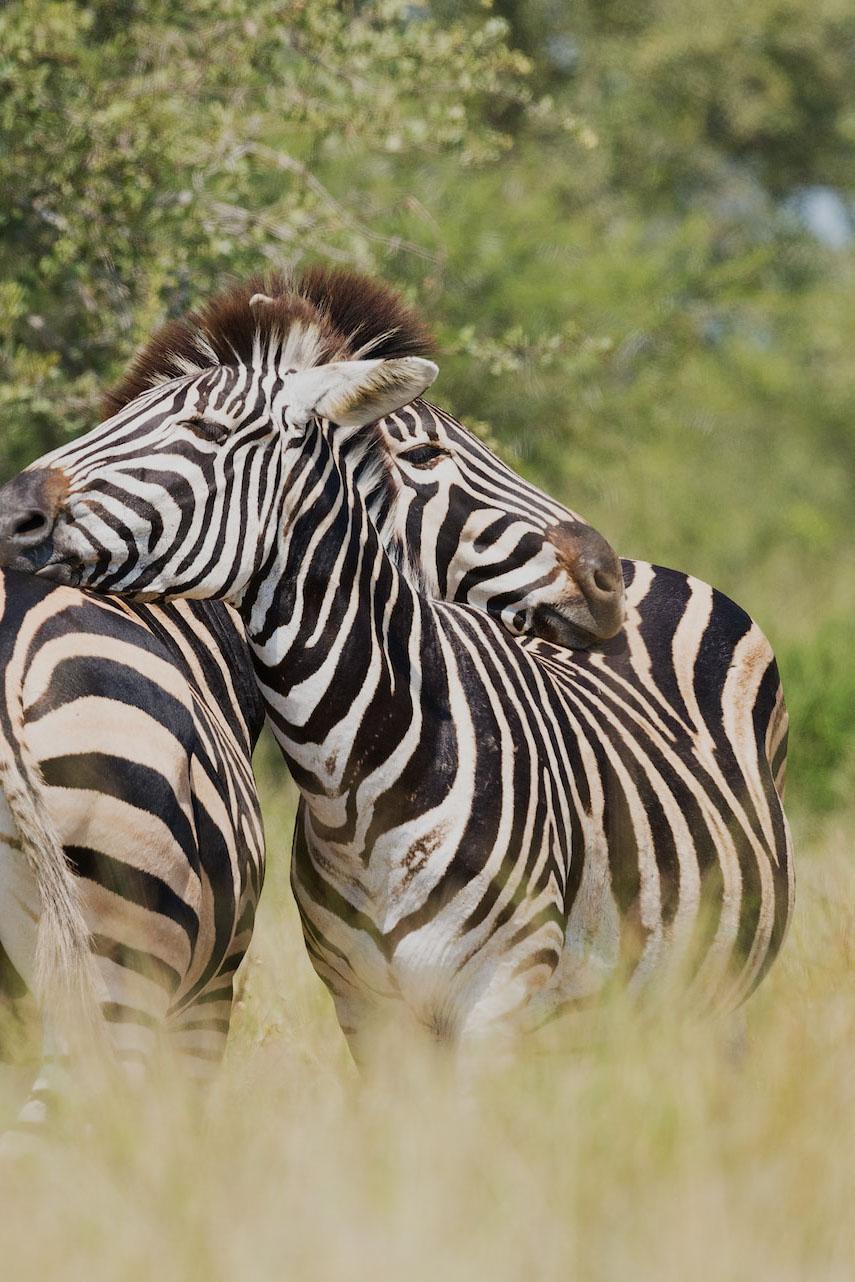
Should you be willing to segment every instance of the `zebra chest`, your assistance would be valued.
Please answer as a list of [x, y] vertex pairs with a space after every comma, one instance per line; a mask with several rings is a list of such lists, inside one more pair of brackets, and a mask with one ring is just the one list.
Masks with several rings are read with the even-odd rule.
[[[466, 820], [447, 816], [431, 826], [414, 824], [379, 838], [369, 850], [347, 851], [321, 841], [301, 822], [296, 830], [292, 879], [312, 960], [340, 1007], [370, 1009], [388, 1016], [404, 1007], [417, 1024], [443, 1040], [467, 1036], [518, 1010], [532, 994], [549, 982], [563, 943], [562, 889], [556, 876], [523, 877], [520, 866], [509, 873], [501, 860], [461, 858], [456, 824], [463, 830]], [[351, 1012], [340, 1016], [345, 1028], [357, 1022]]]

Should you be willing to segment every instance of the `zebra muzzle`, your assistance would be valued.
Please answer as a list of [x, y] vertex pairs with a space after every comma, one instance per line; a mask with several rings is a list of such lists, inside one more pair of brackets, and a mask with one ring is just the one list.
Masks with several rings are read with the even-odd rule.
[[614, 550], [604, 537], [591, 526], [563, 522], [546, 530], [546, 536], [555, 548], [559, 561], [576, 591], [565, 600], [539, 605], [535, 611], [538, 634], [550, 640], [549, 631], [555, 632], [555, 643], [567, 646], [586, 646], [612, 638], [619, 632], [624, 623], [626, 610], [624, 585], [620, 562]]
[[60, 508], [68, 489], [68, 483], [63, 473], [51, 468], [37, 468], [30, 472], [21, 473], [0, 489], [0, 566], [33, 573], [43, 569], [54, 555], [53, 533]]

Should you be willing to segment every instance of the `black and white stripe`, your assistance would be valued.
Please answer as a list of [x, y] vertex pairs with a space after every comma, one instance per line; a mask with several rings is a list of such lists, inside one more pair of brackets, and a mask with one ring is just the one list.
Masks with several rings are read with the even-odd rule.
[[[734, 1005], [754, 988], [780, 947], [792, 904], [791, 851], [779, 793], [787, 726], [774, 659], [762, 634], [740, 609], [686, 575], [626, 562], [629, 614], [624, 630], [597, 650], [566, 649], [556, 618], [590, 636], [597, 619], [596, 576], [569, 537], [577, 520], [509, 472], [447, 416], [419, 402], [398, 412], [432, 376], [427, 364], [411, 358], [323, 363], [316, 330], [299, 315], [286, 328], [257, 326], [250, 356], [169, 380], [28, 475], [63, 498], [47, 511], [48, 535], [25, 550], [41, 572], [114, 592], [224, 596], [240, 606], [269, 717], [305, 803], [296, 838], [293, 878], [313, 962], [335, 996], [341, 1023], [354, 1039], [382, 1012], [406, 1013], [437, 1036], [458, 1041], [500, 1026], [526, 1026], [594, 997], [616, 976], [636, 987], [673, 970], [702, 1004]], [[602, 557], [603, 583], [613, 615], [617, 597]], [[439, 447], [407, 460], [423, 434]]]
[[206, 1075], [222, 1056], [228, 1029], [234, 973], [248, 946], [263, 875], [265, 849], [250, 759], [263, 719], [242, 631], [234, 613], [220, 603], [177, 602], [160, 608], [106, 600], [10, 571], [0, 573], [0, 721], [4, 759], [38, 815], [42, 837], [28, 837], [7, 778], [0, 796], [0, 980], [6, 1008], [25, 1011], [34, 993], [45, 1014], [45, 1042], [53, 1050], [18, 1125], [42, 1121], [75, 1003], [59, 971], [75, 959], [49, 954], [45, 975], [39, 975], [38, 946], [51, 948], [52, 887], [44, 882], [45, 848], [53, 833], [64, 851], [72, 899], [82, 918], [82, 946], [91, 951], [91, 984], [98, 1003], [97, 1020], [124, 1069], [135, 1077], [148, 1061], [157, 1034], [166, 1033], [194, 1073]]

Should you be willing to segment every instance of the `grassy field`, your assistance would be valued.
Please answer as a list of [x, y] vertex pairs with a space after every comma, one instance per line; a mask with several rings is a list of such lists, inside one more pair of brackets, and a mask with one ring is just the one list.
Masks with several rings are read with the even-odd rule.
[[462, 1092], [443, 1058], [403, 1043], [388, 1046], [385, 1070], [369, 1083], [356, 1080], [325, 993], [306, 962], [287, 885], [287, 845], [293, 802], [287, 790], [266, 788], [272, 867], [226, 1066], [210, 1096], [202, 1099], [165, 1063], [155, 1090], [136, 1100], [102, 1101], [85, 1142], [52, 1149], [22, 1167], [0, 1171], [0, 1277], [16, 1281], [133, 1282], [233, 1279], [251, 1282], [383, 1282], [388, 1279], [494, 1280], [750, 1280], [850, 1282], [855, 1266], [855, 984], [855, 862], [850, 855], [855, 820], [799, 833], [799, 909], [782, 957], [747, 1011], [747, 1028], [642, 1017], [619, 1001], [604, 1011], [586, 1048], [568, 1029], [522, 1046], [514, 1061], [484, 1068]]

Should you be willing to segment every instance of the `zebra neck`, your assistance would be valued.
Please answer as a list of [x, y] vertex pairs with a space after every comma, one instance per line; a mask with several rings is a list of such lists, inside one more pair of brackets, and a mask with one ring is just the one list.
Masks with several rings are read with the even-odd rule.
[[275, 737], [318, 825], [337, 828], [346, 823], [357, 788], [372, 774], [381, 787], [384, 776], [400, 772], [395, 753], [411, 754], [428, 708], [430, 717], [447, 717], [448, 694], [435, 606], [417, 592], [386, 551], [345, 461], [324, 449], [313, 450], [310, 467], [294, 470], [285, 503], [281, 538], [267, 570], [241, 607], [254, 660], [256, 676]]

